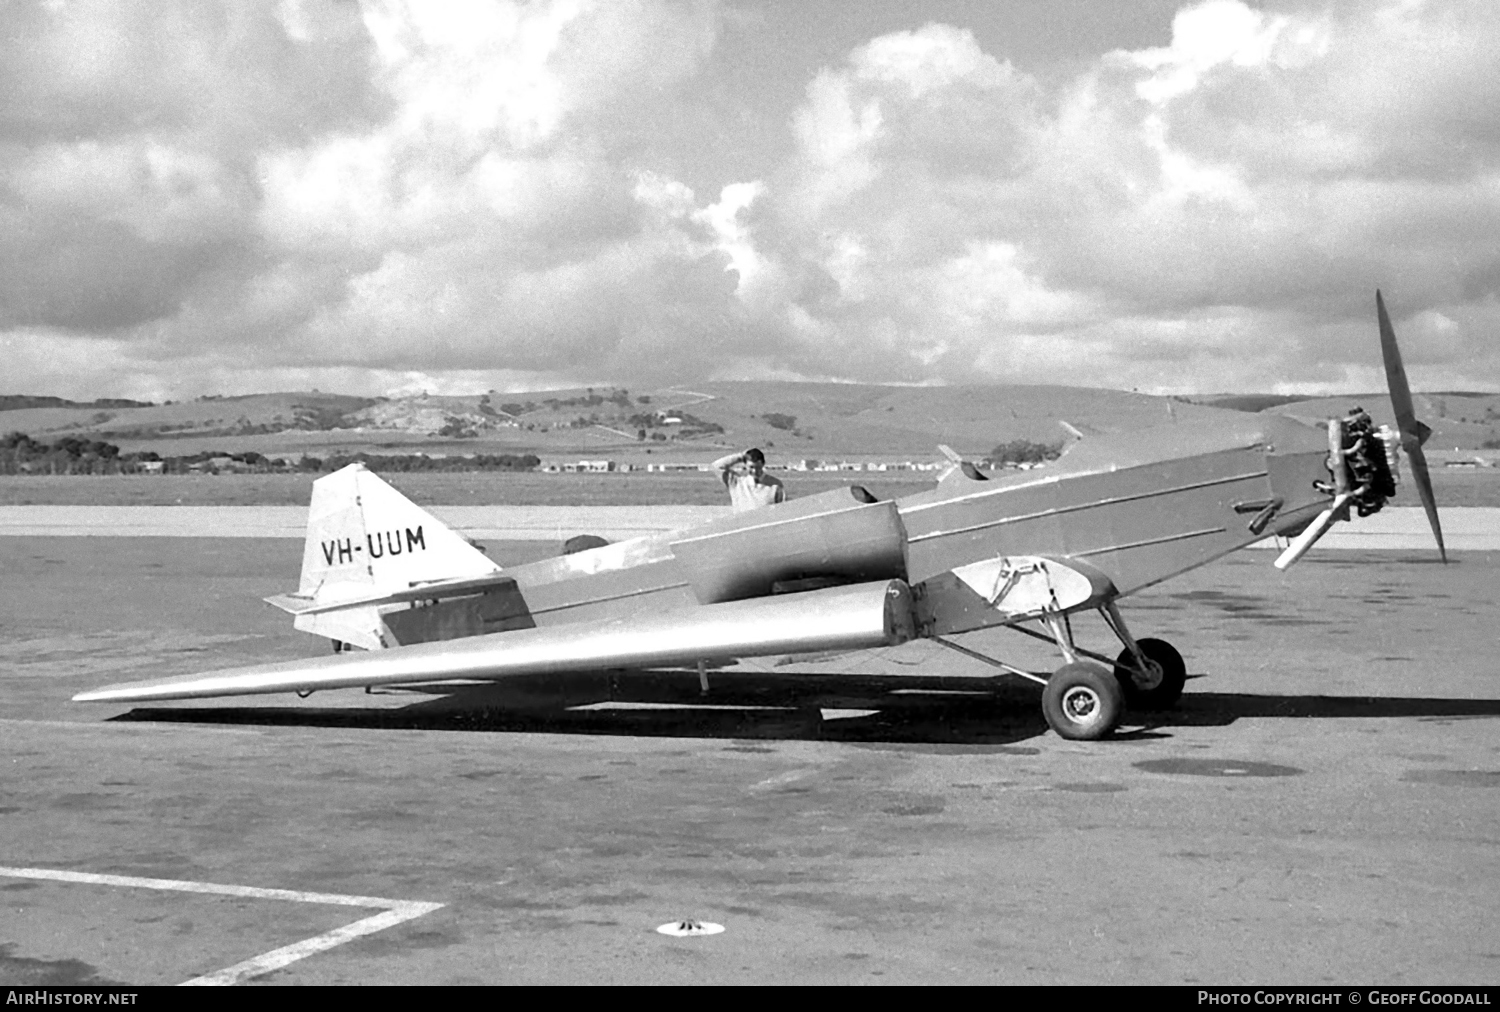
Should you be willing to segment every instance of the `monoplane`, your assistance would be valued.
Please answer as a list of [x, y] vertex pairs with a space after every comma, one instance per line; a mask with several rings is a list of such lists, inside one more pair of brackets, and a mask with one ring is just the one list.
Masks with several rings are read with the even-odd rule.
[[[696, 528], [589, 547], [507, 570], [357, 463], [315, 482], [299, 589], [267, 600], [293, 614], [295, 627], [334, 640], [336, 655], [109, 686], [77, 695], [77, 701], [128, 702], [414, 684], [599, 670], [698, 666], [754, 656], [886, 647], [925, 637], [1042, 685], [1042, 706], [1049, 725], [1065, 739], [1097, 739], [1114, 729], [1126, 708], [1161, 709], [1177, 703], [1187, 674], [1179, 651], [1161, 639], [1134, 637], [1117, 606], [1121, 598], [1274, 535], [1292, 539], [1275, 564], [1288, 568], [1338, 521], [1377, 512], [1392, 497], [1403, 451], [1441, 553], [1446, 554], [1422, 445], [1430, 432], [1418, 419], [1387, 312], [1378, 291], [1376, 316], [1397, 429], [1379, 431], [1362, 411], [1314, 425], [1279, 415], [1226, 414], [1217, 424], [1180, 424], [1080, 441], [1059, 461], [1045, 468], [989, 478], [970, 465], [954, 466], [928, 492], [882, 501], [856, 485], [734, 515]], [[1064, 661], [1049, 677], [973, 651], [952, 637], [997, 625], [1052, 642]], [[1113, 659], [1076, 644], [1071, 619], [1096, 610], [1122, 645]]]

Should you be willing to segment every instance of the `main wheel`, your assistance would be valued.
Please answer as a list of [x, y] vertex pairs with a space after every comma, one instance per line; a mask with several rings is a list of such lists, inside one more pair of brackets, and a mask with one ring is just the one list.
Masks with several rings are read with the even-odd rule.
[[573, 536], [565, 541], [563, 545], [563, 555], [569, 555], [609, 545], [609, 541], [596, 535], [587, 534]]
[[1061, 737], [1072, 740], [1097, 740], [1114, 729], [1123, 710], [1123, 699], [1120, 685], [1107, 669], [1090, 662], [1074, 662], [1059, 668], [1049, 679], [1042, 696], [1043, 711], [1048, 724]]
[[1127, 705], [1144, 710], [1162, 710], [1172, 708], [1179, 700], [1185, 684], [1186, 674], [1184, 661], [1176, 649], [1169, 643], [1161, 639], [1148, 638], [1135, 641], [1147, 661], [1145, 677], [1138, 676], [1134, 670], [1134, 657], [1128, 648], [1122, 651], [1117, 658], [1114, 674], [1123, 691]]

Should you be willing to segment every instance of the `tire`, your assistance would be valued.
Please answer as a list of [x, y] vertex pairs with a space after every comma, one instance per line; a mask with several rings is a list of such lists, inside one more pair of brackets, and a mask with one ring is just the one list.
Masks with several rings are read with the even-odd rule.
[[1060, 737], [1071, 740], [1098, 740], [1111, 732], [1117, 724], [1124, 708], [1123, 695], [1118, 681], [1102, 666], [1089, 662], [1074, 662], [1059, 668], [1048, 681], [1042, 696], [1043, 712], [1048, 724]]
[[1150, 663], [1158, 666], [1160, 676], [1154, 685], [1143, 687], [1138, 685], [1134, 674], [1129, 668], [1135, 662], [1129, 649], [1122, 650], [1117, 659], [1114, 674], [1119, 683], [1128, 706], [1149, 711], [1170, 709], [1176, 705], [1184, 688], [1186, 676], [1185, 664], [1179, 652], [1169, 643], [1161, 639], [1148, 638], [1137, 641], [1137, 645]]
[[608, 546], [610, 542], [600, 536], [584, 534], [586, 535], [577, 535], [566, 540], [563, 545], [563, 555], [569, 555], [602, 547]]

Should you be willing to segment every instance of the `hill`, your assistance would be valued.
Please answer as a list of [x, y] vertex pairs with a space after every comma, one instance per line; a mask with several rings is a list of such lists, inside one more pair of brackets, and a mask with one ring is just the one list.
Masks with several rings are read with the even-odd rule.
[[360, 398], [317, 392], [267, 394], [105, 410], [79, 406], [37, 407], [5, 413], [1, 426], [47, 441], [67, 436], [111, 441], [127, 452], [149, 450], [172, 457], [211, 449], [234, 453], [252, 450], [270, 456], [327, 455], [334, 452], [533, 453], [552, 459], [575, 457], [679, 461], [701, 460], [750, 445], [764, 446], [774, 459], [929, 459], [941, 441], [970, 456], [982, 456], [999, 443], [1022, 439], [1057, 444], [1066, 438], [1059, 420], [1094, 433], [1129, 430], [1215, 414], [1214, 408], [1126, 392], [1053, 386], [963, 387], [915, 387], [777, 382], [739, 382], [635, 392], [613, 387], [459, 397]]
[[[313, 391], [210, 398], [171, 404], [102, 407], [64, 402], [0, 413], [0, 428], [49, 442], [65, 436], [112, 442], [126, 452], [152, 451], [170, 457], [212, 450], [293, 458], [347, 453], [506, 454], [534, 453], [546, 460], [605, 458], [641, 463], [702, 461], [751, 444], [763, 447], [774, 462], [791, 463], [805, 459], [925, 460], [934, 458], [940, 442], [974, 458], [1002, 443], [1020, 440], [1053, 444], [1065, 440], [1062, 420], [1087, 433], [1131, 431], [1176, 421], [1185, 424], [1218, 415], [1233, 398], [1216, 396], [1210, 404], [1110, 390], [1056, 386], [915, 387], [763, 381], [717, 383], [643, 391], [604, 387], [511, 394], [366, 398]], [[1500, 437], [1500, 394], [1430, 394], [1418, 396], [1418, 409], [1435, 431], [1434, 448], [1477, 448]], [[1271, 406], [1270, 411], [1312, 419], [1343, 413], [1358, 402], [1386, 421], [1390, 407], [1384, 395], [1296, 400]]]
[[[345, 424], [345, 416], [375, 403], [372, 399], [314, 392], [266, 394], [231, 397], [204, 397], [193, 401], [158, 404], [96, 402], [90, 405], [64, 402], [11, 410], [0, 416], [0, 427], [37, 436], [84, 435], [116, 441], [168, 440], [206, 436], [264, 435], [289, 430], [322, 430]], [[31, 401], [61, 401], [55, 398], [24, 398]]]
[[[1445, 450], [1482, 448], [1488, 443], [1500, 447], [1500, 393], [1433, 393], [1413, 395], [1416, 413], [1434, 432], [1428, 444], [1431, 448]], [[1273, 412], [1306, 419], [1316, 419], [1346, 414], [1352, 407], [1363, 407], [1378, 424], [1394, 424], [1394, 416], [1388, 395], [1384, 392], [1308, 399], [1268, 409]]]
[[1311, 399], [1304, 395], [1242, 394], [1219, 394], [1215, 395], [1198, 395], [1181, 398], [1193, 403], [1233, 410], [1255, 413], [1268, 409]]

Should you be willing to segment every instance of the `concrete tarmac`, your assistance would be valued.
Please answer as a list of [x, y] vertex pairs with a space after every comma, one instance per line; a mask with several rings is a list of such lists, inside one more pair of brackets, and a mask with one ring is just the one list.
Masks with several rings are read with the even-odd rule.
[[[305, 539], [308, 506], [158, 506], [0, 505], [0, 536], [212, 537]], [[494, 506], [435, 506], [429, 510], [443, 522], [475, 539], [557, 542], [578, 533], [591, 533], [613, 540], [693, 527], [729, 515], [729, 506]]]
[[[0, 536], [211, 537], [304, 539], [308, 508], [297, 506], [142, 506], [0, 505]], [[582, 532], [619, 540], [660, 532], [683, 530], [727, 516], [732, 511], [726, 506], [435, 506], [430, 509], [441, 521], [475, 539], [556, 542]], [[1338, 523], [1319, 543], [1318, 550], [1341, 549], [1370, 550], [1422, 549], [1434, 544], [1425, 515], [1419, 507], [1389, 507], [1374, 516]], [[1500, 507], [1456, 507], [1440, 510], [1447, 547], [1454, 550], [1500, 551]], [[1285, 541], [1268, 538], [1255, 547], [1284, 547]]]
[[[291, 539], [0, 538], [0, 769], [0, 983], [174, 983], [248, 964], [246, 983], [888, 983], [1494, 984], [1500, 980], [1500, 635], [1495, 602], [1500, 553], [1458, 552], [1446, 567], [1424, 552], [1317, 552], [1282, 575], [1264, 552], [1242, 552], [1123, 602], [1134, 632], [1174, 640], [1194, 676], [1177, 711], [1132, 719], [1113, 741], [1065, 743], [1045, 729], [1036, 691], [929, 643], [835, 657], [765, 660], [710, 672], [706, 697], [694, 671], [595, 675], [365, 695], [357, 691], [135, 708], [68, 703], [71, 694], [104, 683], [306, 655], [327, 649], [257, 599], [295, 584], [301, 546]], [[328, 894], [443, 905], [331, 947], [303, 946], [381, 911], [326, 902]], [[1041, 645], [1000, 631], [964, 637], [966, 644], [1040, 670], [1057, 663]], [[685, 917], [724, 924], [723, 934], [672, 939], [653, 929]], [[532, 541], [490, 546], [493, 557], [517, 563], [556, 547]], [[201, 893], [129, 883], [130, 876], [252, 889]], [[1083, 642], [1113, 653], [1100, 622], [1079, 627]], [[60, 881], [27, 870], [123, 878]]]

